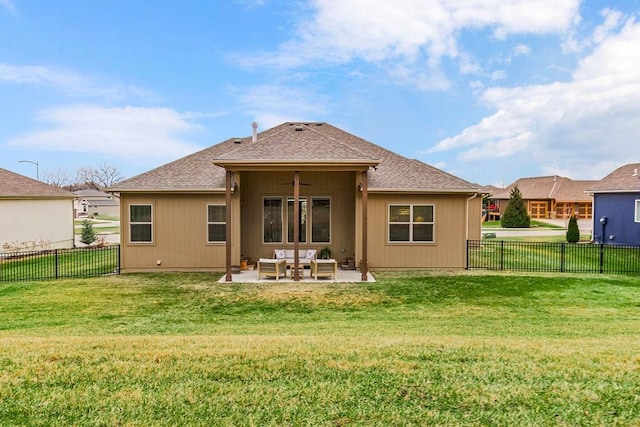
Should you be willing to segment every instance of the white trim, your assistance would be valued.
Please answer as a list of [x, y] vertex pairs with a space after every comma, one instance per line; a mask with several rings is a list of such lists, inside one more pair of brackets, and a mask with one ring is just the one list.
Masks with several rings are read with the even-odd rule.
[[[436, 220], [436, 206], [432, 203], [387, 203], [387, 210], [386, 226], [387, 230], [387, 244], [401, 244], [424, 245], [431, 245], [436, 243], [436, 232], [435, 228]], [[432, 225], [432, 240], [428, 241], [413, 241], [413, 225], [417, 224]], [[413, 222], [413, 210], [415, 206], [428, 206], [432, 207], [433, 220], [429, 222]], [[407, 225], [409, 226], [409, 240], [405, 241], [390, 240], [390, 226], [394, 224]], [[390, 210], [394, 206], [409, 206], [409, 222], [390, 222], [391, 213]]]
[[[154, 207], [152, 203], [129, 203], [128, 206], [128, 219], [127, 217], [129, 227], [128, 232], [128, 243], [133, 244], [154, 244]], [[149, 222], [135, 222], [131, 221], [131, 206], [149, 206], [151, 210], [151, 218]], [[145, 225], [150, 224], [150, 232], [151, 236], [149, 241], [137, 241], [132, 240], [132, 225]]]
[[[311, 202], [308, 208], [308, 212], [310, 216], [310, 220], [308, 222], [310, 242], [312, 244], [322, 244], [330, 246], [332, 243], [333, 231], [332, 233], [333, 219], [332, 221], [333, 213], [333, 204], [331, 196], [310, 196]], [[329, 200], [329, 241], [327, 242], [313, 241], [313, 200], [315, 199]]]
[[[261, 222], [262, 234], [261, 238], [262, 244], [273, 245], [282, 245], [284, 241], [284, 222], [285, 216], [283, 210], [283, 196], [270, 195], [268, 196], [263, 196], [263, 201], [261, 209]], [[265, 232], [264, 203], [266, 199], [279, 199], [281, 203], [280, 212], [280, 216], [281, 220], [280, 223], [281, 239], [280, 241], [266, 242], [264, 238], [265, 236]]]
[[[214, 241], [210, 240], [209, 229], [209, 225], [216, 225], [225, 224], [225, 230], [228, 223], [226, 216], [226, 204], [222, 203], [208, 203], [206, 206], [206, 244], [222, 244], [226, 243], [226, 231], [225, 234], [225, 238], [222, 240], [216, 240]], [[225, 222], [213, 221], [209, 221], [209, 206], [219, 206], [224, 208], [225, 218]]]
[[640, 199], [636, 199], [635, 202], [634, 223], [640, 223]]

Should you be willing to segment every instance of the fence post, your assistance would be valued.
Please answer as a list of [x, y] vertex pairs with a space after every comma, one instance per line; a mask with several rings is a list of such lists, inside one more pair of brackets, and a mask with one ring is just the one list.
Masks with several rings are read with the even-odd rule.
[[502, 271], [504, 268], [504, 240], [501, 240], [500, 249], [500, 270]]
[[121, 246], [119, 243], [117, 246], [117, 259], [116, 263], [117, 267], [117, 274], [121, 274]]
[[466, 243], [466, 268], [468, 271], [469, 267], [469, 260], [470, 246], [470, 242], [467, 238]]
[[563, 241], [561, 244], [561, 258], [560, 263], [561, 263], [560, 267], [560, 271], [563, 272], [565, 271], [565, 244]]
[[59, 277], [59, 267], [58, 269], [59, 264], [58, 253], [58, 249], [54, 249], [54, 256], [55, 274], [55, 278], [58, 279]]
[[602, 273], [603, 273], [604, 257], [604, 243], [600, 243], [600, 247], [599, 266], [599, 272]]

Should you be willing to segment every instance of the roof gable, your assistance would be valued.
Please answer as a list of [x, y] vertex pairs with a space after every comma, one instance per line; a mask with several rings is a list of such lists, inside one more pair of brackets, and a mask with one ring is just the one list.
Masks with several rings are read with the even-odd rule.
[[377, 159], [354, 148], [327, 134], [322, 128], [330, 126], [324, 123], [286, 123], [276, 127], [268, 135], [262, 135], [254, 142], [250, 140], [238, 144], [238, 148], [218, 156], [219, 160], [279, 161], [286, 160], [293, 161], [301, 161], [318, 160], [325, 161], [348, 160], [359, 160], [373, 162]]
[[68, 191], [52, 185], [44, 183], [10, 171], [0, 168], [0, 181], [3, 185], [0, 185], [0, 198], [75, 198], [74, 194]]

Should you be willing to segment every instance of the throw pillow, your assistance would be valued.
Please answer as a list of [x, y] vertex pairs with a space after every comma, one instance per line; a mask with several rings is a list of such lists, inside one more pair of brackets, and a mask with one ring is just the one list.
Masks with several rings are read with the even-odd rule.
[[285, 250], [277, 249], [275, 250], [274, 250], [276, 257], [276, 259], [285, 259]]
[[308, 249], [306, 253], [305, 258], [310, 259], [314, 259], [316, 254], [316, 250], [314, 249]]

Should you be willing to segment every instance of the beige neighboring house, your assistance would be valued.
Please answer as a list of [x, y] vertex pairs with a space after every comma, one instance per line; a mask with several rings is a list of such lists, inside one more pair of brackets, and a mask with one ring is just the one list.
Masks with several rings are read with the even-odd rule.
[[74, 208], [76, 217], [103, 216], [119, 217], [120, 213], [120, 205], [119, 198], [112, 194], [93, 189], [84, 189], [75, 191], [74, 192], [77, 198], [74, 203]]
[[75, 197], [73, 193], [4, 169], [0, 168], [0, 245], [0, 251], [5, 251], [27, 249], [44, 249], [69, 248], [74, 246], [74, 208], [73, 201]]
[[574, 215], [579, 219], [587, 219], [592, 217], [592, 198], [586, 191], [599, 181], [575, 180], [559, 176], [545, 176], [539, 177], [521, 178], [505, 188], [485, 187], [485, 191], [490, 194], [489, 199], [489, 217], [497, 213], [498, 218], [506, 210], [512, 189], [517, 185], [526, 203], [528, 212], [532, 219], [567, 219]]
[[482, 192], [479, 186], [416, 160], [406, 158], [326, 123], [319, 122], [282, 124], [259, 133], [255, 129], [251, 136], [231, 139], [114, 185], [109, 191], [119, 193], [121, 204], [121, 258], [123, 271], [183, 270], [188, 271], [226, 271], [228, 281], [232, 265], [240, 264], [241, 257], [272, 258], [276, 249], [330, 249], [332, 258], [344, 263], [347, 257], [354, 257], [364, 279], [368, 268], [381, 269], [465, 268], [466, 264], [466, 240], [480, 238]]

